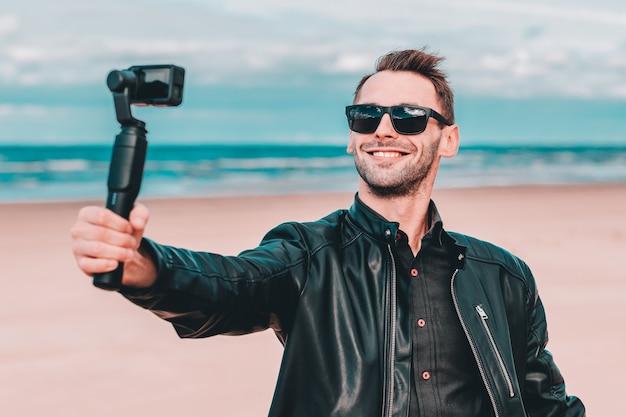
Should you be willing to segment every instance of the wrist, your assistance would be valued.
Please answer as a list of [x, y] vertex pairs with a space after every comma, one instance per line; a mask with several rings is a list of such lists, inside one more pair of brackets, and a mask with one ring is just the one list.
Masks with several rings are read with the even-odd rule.
[[136, 252], [134, 257], [131, 261], [124, 264], [124, 268], [123, 285], [128, 288], [143, 289], [154, 286], [157, 278], [157, 268], [149, 252], [140, 246]]

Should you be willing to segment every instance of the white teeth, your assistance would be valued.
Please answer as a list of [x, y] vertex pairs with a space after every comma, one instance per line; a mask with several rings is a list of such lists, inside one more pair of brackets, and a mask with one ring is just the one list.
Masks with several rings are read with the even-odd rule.
[[373, 156], [380, 157], [389, 157], [389, 158], [402, 156], [402, 154], [398, 152], [390, 152], [376, 151], [372, 153]]

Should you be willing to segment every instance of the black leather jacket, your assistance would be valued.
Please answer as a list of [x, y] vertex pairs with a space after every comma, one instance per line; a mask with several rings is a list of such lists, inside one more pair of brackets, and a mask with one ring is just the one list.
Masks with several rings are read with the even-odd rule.
[[[122, 290], [126, 297], [172, 323], [181, 337], [196, 338], [220, 334], [241, 334], [272, 328], [284, 345], [284, 356], [269, 416], [408, 416], [411, 364], [396, 359], [397, 342], [411, 340], [410, 311], [403, 311], [396, 299], [410, 295], [396, 293], [395, 240], [398, 224], [387, 221], [364, 205], [357, 197], [351, 209], [337, 211], [316, 222], [283, 224], [269, 232], [258, 247], [234, 257], [195, 252], [160, 245], [146, 239], [141, 245], [154, 257], [159, 273], [154, 288], [142, 291]], [[451, 280], [451, 291], [458, 316], [473, 352], [496, 417], [552, 416], [585, 416], [584, 406], [577, 398], [566, 394], [564, 381], [545, 346], [547, 342], [546, 320], [531, 271], [521, 260], [495, 246], [460, 234], [444, 232], [447, 238], [453, 238], [465, 258]]]

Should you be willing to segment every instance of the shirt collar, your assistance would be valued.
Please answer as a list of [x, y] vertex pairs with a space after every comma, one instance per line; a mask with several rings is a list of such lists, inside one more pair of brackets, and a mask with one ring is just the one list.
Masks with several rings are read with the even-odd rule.
[[465, 265], [465, 256], [467, 248], [464, 246], [458, 244], [455, 239], [446, 232], [443, 227], [443, 222], [434, 201], [431, 200], [429, 207], [429, 217], [431, 226], [426, 235], [432, 232], [432, 237], [436, 239], [435, 242], [440, 246], [445, 246], [447, 249], [454, 263], [455, 268], [464, 269]]
[[[396, 238], [399, 230], [399, 223], [389, 221], [362, 202], [357, 192], [354, 203], [349, 210], [349, 215], [364, 232], [378, 240], [395, 245]], [[428, 213], [429, 228], [425, 236], [431, 235], [435, 239], [433, 243], [440, 246], [445, 245], [456, 260], [456, 267], [462, 269], [465, 265], [465, 254], [467, 248], [458, 244], [443, 228], [443, 222], [434, 201], [431, 200], [429, 204]]]

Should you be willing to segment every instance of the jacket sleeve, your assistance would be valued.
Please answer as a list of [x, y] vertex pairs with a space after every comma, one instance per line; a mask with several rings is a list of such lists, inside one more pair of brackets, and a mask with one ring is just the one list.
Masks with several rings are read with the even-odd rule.
[[529, 325], [526, 366], [524, 403], [528, 415], [539, 417], [580, 417], [585, 416], [585, 408], [582, 402], [576, 397], [567, 395], [564, 379], [555, 363], [551, 354], [546, 348], [548, 341], [547, 325], [544, 307], [534, 285], [530, 290], [529, 301]]
[[259, 247], [243, 252], [237, 256], [226, 256], [210, 253], [193, 251], [162, 245], [147, 239], [142, 240], [142, 246], [152, 257], [157, 268], [157, 280], [153, 287], [140, 290], [123, 288], [120, 293], [134, 303], [154, 313], [159, 317], [172, 323], [181, 338], [198, 338], [221, 334], [243, 334], [273, 328], [280, 340], [284, 340], [285, 318], [294, 307], [303, 284], [308, 253], [295, 225], [284, 224], [267, 234]]

